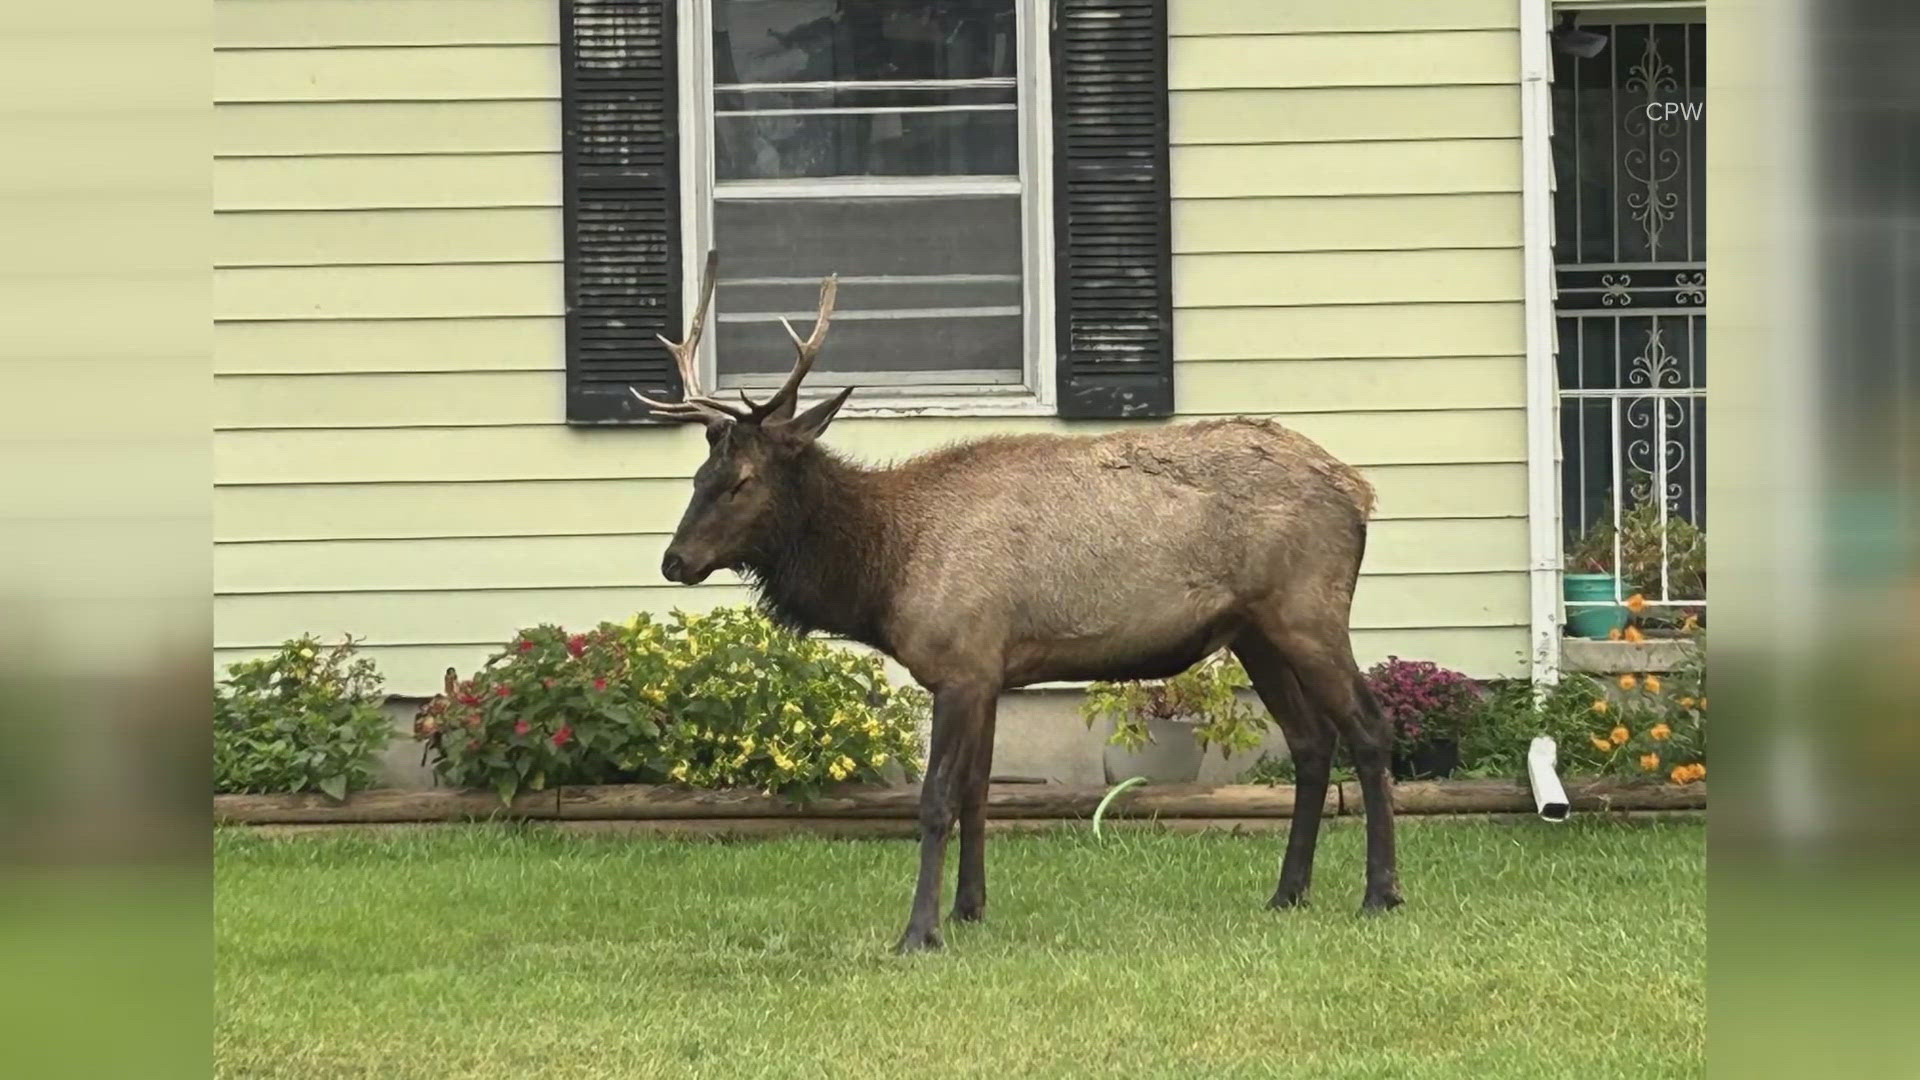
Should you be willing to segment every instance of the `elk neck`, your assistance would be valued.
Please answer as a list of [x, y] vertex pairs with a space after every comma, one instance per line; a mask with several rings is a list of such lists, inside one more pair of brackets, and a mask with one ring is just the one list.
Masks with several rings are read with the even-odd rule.
[[844, 637], [884, 650], [887, 646], [883, 631], [897, 586], [901, 556], [908, 538], [896, 515], [899, 500], [892, 498], [889, 471], [861, 468], [816, 445], [807, 447], [792, 463], [791, 502], [781, 508], [781, 524], [743, 566], [771, 619], [798, 631], [817, 631]]

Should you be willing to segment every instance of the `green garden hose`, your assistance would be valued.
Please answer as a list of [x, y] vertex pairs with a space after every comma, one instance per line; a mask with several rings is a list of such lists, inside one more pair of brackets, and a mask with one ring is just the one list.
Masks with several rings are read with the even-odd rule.
[[1123, 791], [1133, 786], [1146, 783], [1148, 778], [1141, 776], [1134, 776], [1115, 785], [1103, 798], [1097, 806], [1092, 819], [1092, 827], [1095, 838], [1099, 839], [1101, 832], [1101, 823], [1105, 811], [1114, 798]]

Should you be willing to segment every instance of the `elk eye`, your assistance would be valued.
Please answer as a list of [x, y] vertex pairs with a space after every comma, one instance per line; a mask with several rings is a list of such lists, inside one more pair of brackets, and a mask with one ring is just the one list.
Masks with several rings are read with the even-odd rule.
[[750, 481], [750, 476], [740, 476], [730, 487], [726, 492], [726, 496], [730, 498], [738, 494], [746, 485]]

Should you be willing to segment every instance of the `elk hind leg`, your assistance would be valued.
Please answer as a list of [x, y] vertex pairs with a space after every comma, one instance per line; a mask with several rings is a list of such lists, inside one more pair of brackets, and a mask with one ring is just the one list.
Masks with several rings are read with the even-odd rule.
[[1335, 743], [1334, 725], [1306, 698], [1296, 675], [1279, 649], [1257, 630], [1248, 629], [1232, 645], [1263, 704], [1283, 731], [1295, 772], [1295, 802], [1279, 878], [1269, 906], [1278, 910], [1306, 905], [1328, 786]]
[[1340, 740], [1349, 747], [1359, 779], [1365, 813], [1367, 840], [1366, 883], [1361, 910], [1369, 912], [1383, 911], [1402, 903], [1398, 884], [1394, 820], [1389, 762], [1392, 742], [1391, 731], [1352, 657], [1344, 609], [1334, 618], [1327, 612], [1300, 612], [1263, 627], [1288, 660], [1309, 700], [1331, 721]]

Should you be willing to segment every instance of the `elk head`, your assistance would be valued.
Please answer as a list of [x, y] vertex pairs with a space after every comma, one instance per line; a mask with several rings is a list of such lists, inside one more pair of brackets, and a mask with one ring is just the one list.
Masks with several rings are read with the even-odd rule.
[[674, 357], [684, 388], [681, 402], [659, 402], [630, 389], [656, 415], [705, 426], [710, 455], [695, 475], [692, 497], [663, 558], [661, 571], [669, 581], [697, 585], [720, 567], [736, 567], [772, 541], [784, 519], [795, 511], [797, 466], [800, 456], [826, 428], [854, 388], [850, 387], [796, 415], [798, 389], [822, 346], [834, 305], [838, 277], [830, 276], [822, 282], [817, 318], [811, 334], [803, 340], [783, 317], [782, 321], [799, 354], [782, 386], [762, 403], [740, 392], [744, 407], [715, 399], [700, 388], [697, 363], [698, 347], [715, 287], [717, 253], [710, 252], [705, 264], [701, 297], [683, 343], [659, 338]]

